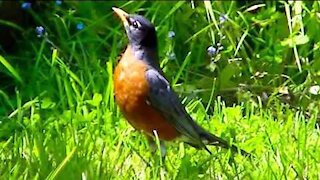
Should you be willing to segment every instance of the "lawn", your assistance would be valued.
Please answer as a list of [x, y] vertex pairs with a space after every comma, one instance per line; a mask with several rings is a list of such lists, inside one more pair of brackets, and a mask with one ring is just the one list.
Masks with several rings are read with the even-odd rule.
[[[227, 1], [192, 1], [124, 2], [37, 1], [0, 1], [0, 161], [0, 179], [320, 179], [320, 130], [319, 126], [320, 88], [320, 1], [303, 1], [290, 2], [280, 1], [249, 1], [245, 2]], [[160, 65], [173, 88], [192, 117], [207, 130], [252, 154], [253, 159], [218, 147], [210, 146], [211, 156], [206, 150], [199, 150], [179, 141], [167, 142], [167, 153], [165, 159], [161, 158], [160, 152], [151, 153], [146, 137], [136, 130], [125, 120], [114, 101], [112, 73], [128, 42], [123, 26], [112, 10], [113, 6], [147, 17], [156, 27], [158, 39]]]

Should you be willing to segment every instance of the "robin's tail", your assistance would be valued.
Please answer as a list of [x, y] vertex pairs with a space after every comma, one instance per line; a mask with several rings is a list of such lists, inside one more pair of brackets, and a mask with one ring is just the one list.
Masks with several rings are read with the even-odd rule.
[[[214, 135], [208, 132], [204, 131], [199, 135], [207, 142], [203, 142], [206, 144], [204, 145], [210, 145], [219, 146], [227, 149], [231, 149], [233, 153], [234, 152], [240, 152], [240, 153], [245, 156], [254, 157], [251, 154], [241, 149], [234, 145], [231, 145], [226, 141], [221, 138]], [[211, 154], [211, 153], [206, 147], [205, 149]]]

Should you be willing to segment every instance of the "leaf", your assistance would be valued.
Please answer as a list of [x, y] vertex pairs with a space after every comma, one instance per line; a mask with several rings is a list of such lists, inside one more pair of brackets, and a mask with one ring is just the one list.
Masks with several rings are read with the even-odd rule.
[[235, 64], [233, 63], [228, 64], [223, 70], [222, 69], [220, 76], [219, 74], [220, 81], [221, 85], [220, 83], [221, 89], [227, 88], [231, 88], [236, 86], [236, 84], [235, 83], [231, 81], [232, 76], [236, 74], [238, 71], [238, 70]]
[[296, 45], [300, 45], [305, 44], [309, 42], [309, 37], [306, 35], [298, 35], [298, 37], [297, 35], [295, 39]]
[[246, 9], [245, 12], [254, 11], [262, 7], [265, 7], [267, 5], [265, 4], [256, 4], [258, 5], [254, 5]]
[[306, 35], [302, 35], [302, 34], [297, 36], [286, 38], [285, 40], [281, 41], [281, 45], [284, 46], [288, 46], [292, 48], [293, 47], [296, 45], [300, 45], [305, 44], [309, 42], [309, 37]]
[[44, 98], [41, 103], [41, 108], [44, 109], [51, 109], [55, 107], [56, 103], [54, 102], [49, 98]]
[[95, 93], [92, 100], [87, 100], [86, 102], [94, 106], [99, 106], [100, 102], [101, 104], [102, 99], [102, 95], [98, 93]]
[[275, 56], [274, 58], [275, 62], [280, 63], [281, 63], [283, 59], [282, 58], [281, 56]]
[[101, 103], [102, 99], [102, 95], [97, 93], [95, 95], [94, 93], [93, 99], [93, 103], [97, 106]]

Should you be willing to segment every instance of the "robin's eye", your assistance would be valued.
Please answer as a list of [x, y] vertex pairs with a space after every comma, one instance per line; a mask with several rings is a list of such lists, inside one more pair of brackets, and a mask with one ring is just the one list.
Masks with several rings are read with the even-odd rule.
[[140, 28], [141, 24], [137, 21], [133, 21], [132, 26], [137, 29]]

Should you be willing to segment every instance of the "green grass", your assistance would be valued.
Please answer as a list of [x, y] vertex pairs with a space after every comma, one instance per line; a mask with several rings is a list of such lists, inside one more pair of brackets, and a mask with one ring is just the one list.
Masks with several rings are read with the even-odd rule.
[[[319, 43], [320, 38], [317, 15], [319, 8], [319, 2], [298, 3], [288, 4], [281, 2], [252, 3], [222, 2], [196, 2], [191, 3], [173, 2], [63, 2], [62, 6], [55, 6], [53, 2], [38, 4], [42, 10], [29, 9], [25, 13], [33, 17], [35, 24], [44, 26], [47, 33], [45, 37], [37, 38], [32, 25], [27, 27], [2, 19], [0, 23], [24, 31], [21, 39], [17, 39], [18, 49], [13, 55], [0, 48], [0, 71], [5, 78], [0, 89], [0, 161], [0, 179], [305, 179], [320, 179], [320, 137], [318, 111], [319, 107], [319, 95], [309, 94], [309, 87], [319, 84]], [[210, 147], [212, 155], [203, 150], [198, 150], [180, 142], [170, 142], [166, 144], [168, 149], [166, 159], [162, 160], [159, 153], [151, 154], [146, 137], [132, 128], [121, 115], [114, 101], [112, 75], [119, 55], [125, 47], [127, 41], [121, 24], [112, 13], [111, 6], [121, 7], [132, 13], [142, 13], [155, 24], [159, 39], [159, 54], [163, 70], [193, 118], [206, 129], [251, 153], [256, 157], [251, 159], [220, 148]], [[220, 42], [223, 47], [214, 57], [207, 56], [206, 48], [211, 45], [216, 46]], [[222, 26], [219, 21], [220, 14], [227, 14], [229, 18]], [[175, 31], [176, 37], [172, 39], [166, 38], [169, 30]], [[81, 30], [76, 30], [76, 24], [82, 21], [86, 26]], [[171, 52], [175, 53], [176, 59], [171, 60], [168, 56]], [[299, 7], [302, 12], [303, 22], [299, 22]], [[261, 93], [269, 94], [266, 100]], [[294, 21], [288, 27], [288, 21]]]
[[54, 109], [49, 107], [49, 101], [45, 106], [49, 108], [39, 110], [39, 100], [34, 101], [22, 106], [20, 112], [13, 116], [11, 120], [19, 121], [24, 126], [20, 132], [16, 132], [6, 141], [2, 142], [1, 159], [2, 159], [1, 176], [14, 179], [25, 178], [29, 179], [36, 177], [40, 179], [49, 178], [76, 179], [83, 177], [90, 179], [157, 179], [161, 178], [168, 179], [226, 178], [231, 179], [290, 179], [307, 177], [311, 179], [319, 179], [319, 131], [315, 129], [316, 118], [310, 118], [307, 123], [302, 115], [280, 106], [279, 113], [273, 115], [268, 111], [260, 111], [261, 107], [256, 105], [226, 107], [223, 103], [215, 102], [215, 114], [204, 116], [205, 110], [202, 104], [198, 101], [191, 102], [187, 106], [188, 110], [193, 109], [191, 114], [207, 129], [216, 134], [237, 144], [242, 148], [254, 154], [257, 158], [251, 159], [238, 155], [232, 156], [228, 151], [211, 147], [213, 153], [211, 157], [206, 151], [200, 151], [178, 142], [172, 143], [167, 143], [168, 153], [162, 167], [158, 154], [152, 155], [149, 150], [146, 138], [132, 128], [121, 116], [117, 116], [115, 112], [108, 110], [108, 106], [102, 105], [97, 96], [83, 105], [76, 104], [75, 110], [65, 110], [60, 114], [55, 113], [46, 118], [43, 114]]

